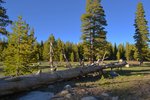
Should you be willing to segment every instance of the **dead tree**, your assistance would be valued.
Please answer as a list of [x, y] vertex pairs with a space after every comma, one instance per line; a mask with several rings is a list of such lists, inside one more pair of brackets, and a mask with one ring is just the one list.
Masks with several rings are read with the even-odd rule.
[[63, 56], [66, 62], [66, 67], [70, 69], [71, 68], [72, 68], [71, 64], [68, 60], [66, 56], [64, 48], [62, 50]]
[[123, 63], [116, 63], [118, 64], [113, 63], [105, 65], [97, 66], [98, 65], [91, 66], [91, 65], [84, 67], [79, 67], [65, 70], [59, 71], [57, 71], [52, 73], [46, 72], [48, 73], [43, 73], [36, 75], [32, 75], [20, 76], [11, 78], [7, 77], [9, 78], [0, 79], [0, 97], [4, 95], [7, 95], [17, 93], [24, 91], [27, 91], [32, 90], [38, 88], [47, 84], [53, 83], [59, 81], [67, 80], [75, 78], [79, 76], [86, 76], [88, 74], [96, 72], [100, 72], [100, 75], [103, 74], [103, 69], [111, 68], [115, 68], [119, 67], [124, 66], [128, 63], [125, 62], [121, 62]]
[[71, 64], [68, 60], [65, 54], [65, 52], [63, 55], [65, 59], [67, 67], [68, 68], [72, 68]]
[[81, 66], [82, 65], [81, 60], [80, 58], [79, 60], [79, 65]]
[[54, 52], [53, 47], [54, 49], [53, 44], [50, 40], [50, 59], [49, 57], [50, 68], [51, 72], [53, 72], [57, 70], [57, 66], [54, 66], [53, 60], [54, 54]]
[[97, 66], [98, 64], [99, 66], [100, 60], [99, 58], [96, 62]]
[[103, 55], [102, 59], [98, 59], [96, 63], [96, 64], [100, 65], [98, 64], [104, 64], [104, 60], [108, 58], [109, 57], [106, 57], [107, 52], [105, 51], [104, 55]]
[[83, 68], [85, 64], [84, 63], [84, 59], [82, 59], [81, 64], [81, 65]]
[[81, 59], [79, 59], [79, 65], [82, 67], [84, 67], [84, 60], [83, 58], [81, 62]]
[[106, 58], [105, 57], [107, 53], [106, 50], [104, 54], [101, 62], [103, 63], [103, 62]]

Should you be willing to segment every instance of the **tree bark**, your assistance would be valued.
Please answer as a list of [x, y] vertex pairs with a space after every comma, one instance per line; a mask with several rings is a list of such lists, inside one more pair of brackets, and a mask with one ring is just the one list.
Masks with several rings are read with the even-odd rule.
[[51, 41], [50, 42], [50, 56], [49, 60], [50, 64], [50, 67], [53, 68], [53, 45]]
[[123, 63], [113, 63], [101, 66], [95, 65], [92, 66], [92, 65], [84, 67], [79, 67], [65, 70], [61, 71], [57, 71], [52, 73], [46, 72], [48, 73], [43, 73], [36, 75], [31, 75], [21, 76], [10, 78], [8, 78], [0, 79], [0, 96], [1, 96], [17, 93], [24, 91], [27, 91], [35, 89], [41, 87], [43, 85], [47, 85], [51, 83], [55, 83], [54, 82], [66, 80], [78, 77], [78, 76], [82, 76], [86, 75], [90, 73], [98, 72], [104, 69], [109, 68], [121, 67], [126, 65], [126, 62], [121, 62]]
[[104, 54], [101, 62], [103, 63], [105, 59], [105, 57], [107, 53], [106, 50]]
[[66, 63], [66, 67], [68, 68], [72, 68], [71, 64], [68, 60], [64, 52], [63, 55], [65, 59]]

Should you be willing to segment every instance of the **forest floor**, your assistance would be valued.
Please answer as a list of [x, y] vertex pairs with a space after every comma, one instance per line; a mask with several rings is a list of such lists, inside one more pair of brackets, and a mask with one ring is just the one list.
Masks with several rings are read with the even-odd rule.
[[[61, 87], [63, 87], [68, 84], [72, 86], [73, 87], [73, 91], [76, 95], [75, 96], [76, 99], [75, 100], [80, 100], [79, 98], [87, 96], [93, 96], [100, 99], [97, 100], [112, 100], [112, 97], [117, 97], [118, 99], [119, 100], [149, 100], [150, 98], [150, 67], [131, 67], [129, 68], [123, 68], [123, 70], [121, 71], [115, 70], [118, 74], [119, 72], [119, 76], [115, 78], [111, 78], [107, 75], [109, 72], [110, 71], [106, 71], [105, 78], [99, 79], [99, 77], [97, 76], [93, 77], [93, 75], [88, 75], [90, 76], [83, 78], [78, 79], [80, 80], [75, 79], [61, 84], [62, 86]], [[55, 93], [59, 96], [61, 90], [58, 89]], [[60, 83], [56, 83], [54, 89], [56, 89], [56, 87], [60, 87]], [[78, 96], [78, 99], [77, 98]]]
[[[105, 70], [105, 72], [104, 76], [102, 76], [101, 80], [100, 78], [96, 73], [88, 75], [88, 76], [78, 78], [62, 82], [57, 82], [53, 84], [47, 85], [49, 86], [44, 86], [38, 89], [34, 90], [35, 91], [49, 92], [54, 93], [54, 95], [58, 98], [60, 97], [61, 99], [51, 99], [54, 100], [82, 100], [80, 99], [87, 96], [91, 96], [97, 98], [96, 100], [114, 100], [111, 98], [115, 97], [119, 99], [113, 99], [116, 100], [149, 100], [150, 98], [150, 65], [148, 64], [146, 64], [146, 66], [137, 67], [135, 66], [130, 66], [129, 68], [125, 68], [125, 67], [121, 70], [116, 69], [112, 70], [119, 74], [120, 75], [114, 78], [111, 78], [109, 74], [110, 73], [110, 69]], [[71, 99], [66, 99], [64, 95], [63, 99], [61, 94], [63, 90], [64, 92], [64, 88], [66, 85], [70, 85], [72, 87], [72, 91], [73, 95], [69, 98]], [[18, 98], [27, 94], [28, 92], [24, 93], [22, 93], [14, 95], [8, 97], [0, 98], [0, 100], [9, 100], [11, 97], [11, 100]]]

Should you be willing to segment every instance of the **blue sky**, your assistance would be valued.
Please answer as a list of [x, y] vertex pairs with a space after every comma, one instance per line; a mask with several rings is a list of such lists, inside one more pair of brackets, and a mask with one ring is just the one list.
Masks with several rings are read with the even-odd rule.
[[[47, 40], [50, 34], [53, 33], [56, 38], [60, 38], [64, 41], [70, 41], [76, 43], [80, 42], [81, 40], [80, 38], [82, 33], [81, 32], [81, 22], [80, 18], [83, 13], [85, 12], [85, 8], [86, 0], [6, 0], [6, 2], [3, 6], [7, 9], [7, 13], [11, 20], [17, 20], [17, 16], [21, 15], [26, 22], [32, 27], [35, 29], [35, 34], [37, 38], [38, 41], [44, 40], [43, 41]], [[107, 21], [108, 25], [105, 30], [107, 31], [107, 40], [113, 43], [118, 43], [116, 44], [129, 42], [134, 43], [133, 35], [135, 30], [133, 25], [134, 23], [135, 14], [137, 3], [140, 1], [142, 1], [145, 9], [146, 19], [148, 20], [149, 24], [148, 26], [150, 27], [150, 10], [149, 6], [150, 4], [150, 0], [106, 0], [102, 0], [102, 5], [105, 11]], [[7, 28], [10, 30], [10, 27]]]

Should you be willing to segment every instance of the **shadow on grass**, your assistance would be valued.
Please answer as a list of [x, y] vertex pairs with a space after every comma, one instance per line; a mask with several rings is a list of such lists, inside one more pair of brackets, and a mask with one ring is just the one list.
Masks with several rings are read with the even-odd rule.
[[[103, 78], [107, 79], [111, 79], [110, 74], [109, 76], [110, 71], [108, 70], [109, 71], [105, 71], [105, 73], [102, 77], [97, 74], [97, 73], [90, 74], [82, 77], [78, 77], [68, 80], [61, 82], [61, 85], [60, 82], [56, 82], [53, 84], [51, 84], [55, 86], [51, 89], [51, 92], [57, 93], [63, 90], [65, 85], [69, 85], [68, 84], [72, 86], [72, 87], [76, 87], [76, 84], [79, 83], [79, 84], [82, 83], [95, 82], [99, 80], [103, 77]], [[139, 69], [135, 70], [136, 69], [132, 70], [128, 69], [129, 70], [119, 70], [115, 69], [117, 70], [113, 70], [121, 76], [126, 76], [139, 75], [143, 75], [150, 74], [150, 69], [144, 70], [146, 69], [137, 70]], [[45, 91], [49, 91], [49, 88], [48, 90], [46, 85], [45, 87], [39, 89]], [[87, 88], [94, 87], [92, 86], [84, 86]], [[128, 79], [127, 81], [120, 82], [118, 83], [128, 82], [129, 82]], [[106, 82], [105, 85], [107, 84], [108, 85], [111, 83], [108, 83], [108, 84]], [[134, 80], [132, 81], [136, 81], [138, 80]], [[119, 82], [115, 82], [117, 83]]]
[[143, 75], [150, 74], [150, 69], [145, 69], [147, 70], [144, 69], [140, 69], [142, 70], [124, 70], [120, 71], [116, 70], [117, 73], [122, 76], [126, 76], [137, 75]]
[[148, 100], [148, 97], [146, 96], [150, 95], [145, 93], [142, 94], [143, 91], [139, 91], [135, 89], [132, 89], [132, 87], [127, 87], [129, 88], [116, 89], [112, 89], [110, 94], [112, 95], [110, 96], [118, 96], [119, 98], [119, 100]]
[[135, 81], [134, 79], [132, 82], [128, 83], [128, 86], [122, 85], [121, 85], [118, 87], [116, 87], [112, 89], [110, 89], [111, 93], [111, 95], [118, 96], [119, 96], [119, 100], [149, 100], [150, 96], [149, 97], [150, 92], [150, 88], [149, 87], [150, 83], [149, 80]]

